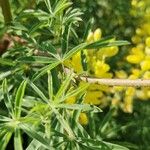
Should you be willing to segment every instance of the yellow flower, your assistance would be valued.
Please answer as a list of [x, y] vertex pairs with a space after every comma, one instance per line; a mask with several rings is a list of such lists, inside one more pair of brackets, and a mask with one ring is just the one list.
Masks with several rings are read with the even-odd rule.
[[93, 32], [91, 32], [88, 34], [87, 41], [88, 43], [92, 43], [94, 41], [94, 37]]
[[77, 54], [73, 56], [71, 62], [72, 66], [75, 71], [75, 72], [79, 73], [83, 71], [82, 67], [81, 58], [81, 52], [78, 52]]
[[142, 55], [143, 56], [144, 55], [142, 50], [141, 47], [141, 45], [140, 47], [138, 43], [138, 47], [133, 47], [131, 50], [132, 53], [136, 55]]
[[123, 108], [124, 112], [128, 113], [132, 113], [133, 111], [133, 97], [129, 96], [126, 96], [124, 99], [124, 103]]
[[128, 57], [126, 58], [129, 63], [138, 64], [143, 60], [143, 56], [141, 55], [128, 55], [130, 56], [126, 56]]
[[117, 78], [123, 79], [127, 78], [127, 73], [125, 71], [121, 70], [120, 71], [116, 71], [115, 74]]
[[137, 98], [139, 98], [141, 100], [146, 100], [147, 98], [147, 97], [144, 91], [142, 90], [137, 90], [136, 93]]
[[108, 64], [107, 64], [102, 61], [100, 61], [98, 60], [95, 65], [94, 67], [95, 73], [96, 76], [99, 77], [103, 76], [107, 71], [109, 71], [110, 68]]
[[101, 103], [100, 99], [103, 95], [104, 94], [100, 91], [88, 91], [85, 96], [84, 103], [92, 104], [95, 105], [99, 105]]
[[149, 70], [150, 68], [150, 60], [146, 60], [142, 61], [140, 65], [142, 70], [145, 71]]
[[136, 76], [138, 78], [141, 74], [141, 70], [137, 69], [132, 69], [132, 74]]
[[150, 71], [146, 71], [143, 76], [144, 79], [150, 79]]
[[119, 92], [123, 91], [125, 87], [121, 86], [114, 86], [112, 90], [113, 93]]
[[99, 28], [95, 30], [94, 35], [94, 41], [97, 41], [101, 39], [102, 33], [101, 29]]
[[125, 95], [128, 96], [133, 96], [135, 93], [135, 88], [131, 87], [128, 87], [125, 92]]
[[113, 46], [111, 47], [107, 47], [99, 49], [98, 53], [97, 51], [98, 58], [100, 58], [100, 59], [104, 57], [111, 57], [117, 54], [119, 49], [118, 48], [117, 46]]
[[85, 113], [81, 113], [79, 117], [79, 120], [80, 124], [85, 125], [89, 124], [88, 123], [88, 118], [86, 114]]

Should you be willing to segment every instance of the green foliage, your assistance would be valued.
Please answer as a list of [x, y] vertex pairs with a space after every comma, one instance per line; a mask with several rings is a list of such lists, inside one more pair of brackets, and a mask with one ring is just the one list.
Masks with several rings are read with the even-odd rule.
[[[114, 20], [114, 25], [108, 22], [104, 16], [102, 22], [95, 11], [100, 7], [104, 13], [108, 18], [116, 6], [120, 7], [118, 8], [111, 21], [116, 17], [122, 19], [129, 10], [130, 7], [128, 2], [119, 1], [115, 0], [114, 4], [108, 0], [101, 3], [97, 0], [91, 1], [85, 1], [84, 4], [77, 0], [72, 2], [68, 0], [44, 0], [31, 1], [31, 5], [28, 1], [10, 0], [13, 19], [10, 25], [5, 27], [3, 31], [0, 31], [0, 35], [6, 32], [10, 35], [17, 36], [25, 42], [20, 43], [14, 40], [14, 45], [7, 50], [0, 58], [0, 145], [0, 150], [11, 149], [9, 146], [16, 150], [45, 150], [49, 149], [68, 150], [82, 150], [86, 149], [91, 150], [119, 150], [138, 149], [135, 145], [128, 142], [124, 142], [125, 140], [120, 137], [120, 131], [123, 138], [124, 132], [135, 126], [127, 126], [117, 120], [113, 117], [116, 109], [111, 107], [107, 113], [98, 107], [93, 105], [83, 103], [86, 91], [89, 85], [79, 85], [73, 73], [67, 74], [65, 71], [65, 61], [72, 58], [72, 56], [85, 49], [89, 50], [93, 49], [97, 49], [105, 47], [127, 45], [130, 43], [122, 40], [113, 42], [114, 36], [103, 38], [97, 42], [89, 43], [85, 42], [89, 32], [93, 27], [94, 20], [88, 18], [94, 11], [95, 24], [100, 24], [103, 29], [106, 29], [106, 25], [109, 25], [109, 30], [104, 32], [107, 35], [121, 35], [124, 28], [117, 30], [113, 30], [119, 26]], [[85, 126], [80, 124], [79, 119], [82, 112], [87, 114], [89, 118], [89, 124]], [[66, 100], [74, 96], [78, 97], [75, 104], [66, 103]], [[0, 28], [4, 28], [4, 22], [0, 20]], [[82, 11], [75, 6], [82, 4], [79, 8], [82, 8]], [[124, 13], [124, 7], [128, 9]], [[127, 20], [128, 25], [131, 20]], [[86, 58], [82, 55], [82, 59]], [[121, 16], [119, 15], [121, 11]]]

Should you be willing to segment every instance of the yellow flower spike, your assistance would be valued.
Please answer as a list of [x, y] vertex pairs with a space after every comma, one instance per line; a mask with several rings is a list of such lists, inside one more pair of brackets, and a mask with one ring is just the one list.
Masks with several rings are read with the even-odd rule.
[[71, 62], [72, 66], [75, 71], [75, 72], [79, 73], [83, 71], [81, 61], [81, 52], [78, 52], [77, 54], [73, 56]]
[[94, 36], [93, 32], [91, 32], [88, 34], [87, 41], [88, 43], [92, 43], [94, 40]]
[[[105, 73], [99, 77], [103, 78], [112, 78], [113, 76], [113, 74], [111, 73]], [[98, 77], [100, 76], [96, 76]]]
[[145, 23], [144, 25], [143, 23], [143, 29], [145, 32], [145, 34], [150, 35], [150, 24], [149, 23]]
[[85, 125], [87, 125], [89, 121], [88, 122], [88, 118], [86, 114], [85, 113], [81, 113], [79, 117], [79, 120], [80, 124]]
[[137, 90], [136, 93], [137, 98], [139, 98], [141, 100], [146, 100], [147, 98], [147, 97], [144, 91], [142, 90]]
[[107, 53], [107, 56], [110, 57], [111, 57], [117, 54], [119, 49], [117, 46], [113, 46], [111, 47], [110, 47]]
[[143, 79], [150, 79], [150, 71], [146, 71], [143, 76]]
[[128, 96], [133, 96], [134, 95], [136, 90], [134, 90], [136, 89], [132, 87], [128, 87], [125, 92], [125, 95]]
[[127, 78], [127, 73], [125, 71], [121, 70], [120, 71], [116, 71], [115, 74], [117, 78], [123, 79]]
[[126, 59], [129, 63], [138, 64], [142, 61], [144, 57], [141, 55], [130, 55], [126, 57]]
[[110, 70], [110, 69], [109, 65], [103, 62], [98, 60], [96, 63], [95, 68], [95, 75], [98, 77], [100, 77], [108, 71]]
[[119, 92], [123, 91], [125, 87], [121, 86], [114, 86], [113, 89], [113, 93], [118, 92]]
[[106, 55], [106, 50], [109, 48], [103, 47], [105, 48], [100, 48], [97, 52], [96, 54], [98, 59], [102, 59], [104, 55], [105, 56], [106, 56], [105, 53]]
[[136, 55], [142, 55], [143, 56], [144, 55], [143, 50], [139, 47], [133, 47], [131, 50], [132, 53]]
[[141, 70], [137, 69], [132, 69], [132, 74], [136, 76], [137, 77], [139, 77], [141, 74]]
[[120, 49], [116, 46], [111, 46], [113, 47], [108, 47], [99, 49], [99, 51], [97, 53], [99, 59], [102, 59], [104, 55], [106, 57], [111, 57], [117, 54], [119, 50]]
[[133, 101], [132, 97], [125, 97], [124, 102], [125, 100], [124, 105], [123, 109], [124, 111], [124, 112], [128, 113], [132, 113], [133, 111], [133, 106], [132, 102], [133, 104], [132, 100]]
[[133, 79], [131, 80], [135, 79], [138, 79], [138, 76], [133, 74], [132, 74], [130, 75], [129, 75], [128, 79]]
[[150, 47], [150, 37], [147, 37], [145, 41], [146, 46]]
[[101, 29], [99, 28], [95, 30], [94, 35], [94, 41], [97, 41], [101, 39], [102, 33]]
[[140, 65], [142, 70], [145, 71], [149, 70], [150, 68], [150, 60], [145, 60], [141, 62]]

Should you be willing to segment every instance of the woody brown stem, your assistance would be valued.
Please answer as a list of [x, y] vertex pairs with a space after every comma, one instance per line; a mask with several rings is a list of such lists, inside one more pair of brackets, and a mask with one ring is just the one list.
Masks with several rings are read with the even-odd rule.
[[[150, 80], [146, 79], [133, 79], [135, 80], [127, 79], [115, 79], [99, 78], [94, 78], [86, 76], [78, 76], [78, 75], [74, 73], [75, 77], [76, 78], [82, 81], [84, 81], [90, 83], [98, 84], [102, 85], [115, 86], [119, 86], [134, 87], [150, 87]], [[71, 70], [67, 68], [65, 68], [65, 72], [67, 73], [71, 72]]]

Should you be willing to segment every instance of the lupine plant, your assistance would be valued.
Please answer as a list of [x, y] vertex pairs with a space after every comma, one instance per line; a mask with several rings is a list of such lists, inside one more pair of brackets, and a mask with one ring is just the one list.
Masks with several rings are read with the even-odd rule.
[[[112, 66], [108, 61], [119, 52], [119, 47], [130, 44], [129, 42], [122, 40], [118, 40], [114, 37], [102, 37], [102, 30], [99, 28], [92, 32], [92, 27], [93, 23], [92, 19], [86, 24], [82, 19], [84, 14], [80, 8], [72, 7], [72, 2], [68, 0], [31, 0], [31, 4], [25, 1], [9, 0], [0, 0], [2, 16], [1, 14], [0, 26], [1, 30], [0, 35], [1, 39], [0, 48], [0, 107], [0, 150], [10, 149], [23, 150], [51, 150], [55, 149], [62, 150], [82, 150], [86, 149], [91, 150], [128, 150], [128, 148], [136, 148], [136, 146], [129, 143], [122, 143], [111, 139], [117, 136], [118, 131], [124, 131], [124, 126], [119, 128], [112, 118], [116, 112], [116, 107], [122, 91], [122, 87], [111, 88], [110, 86], [132, 86], [127, 88], [125, 95], [125, 99], [132, 95], [135, 90], [133, 86], [149, 86], [149, 80], [134, 80], [114, 79]], [[126, 102], [131, 102], [130, 99], [120, 104], [122, 109], [127, 112], [132, 112], [131, 104], [126, 106]], [[126, 78], [126, 73], [117, 71], [115, 73], [118, 78], [121, 72]], [[109, 106], [109, 111], [105, 114], [102, 109]], [[83, 28], [82, 33], [77, 32], [81, 25], [81, 23]], [[149, 38], [146, 38], [146, 44], [149, 48]], [[127, 58], [128, 61], [132, 60], [130, 54]]]

